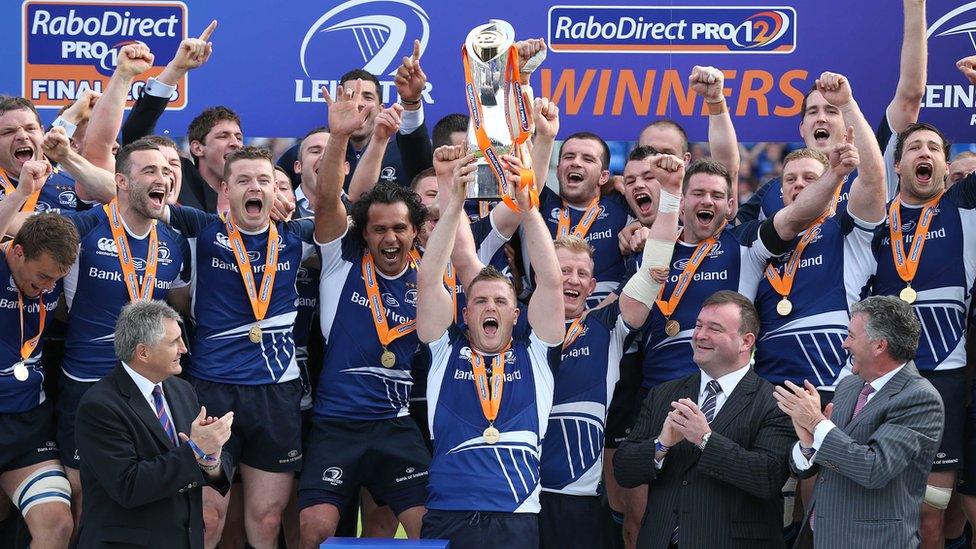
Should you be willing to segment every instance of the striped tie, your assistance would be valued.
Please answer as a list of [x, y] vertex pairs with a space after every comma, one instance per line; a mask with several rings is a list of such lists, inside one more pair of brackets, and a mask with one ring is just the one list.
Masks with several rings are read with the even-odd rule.
[[715, 380], [712, 380], [707, 383], [705, 390], [705, 397], [700, 408], [703, 414], [709, 423], [713, 421], [716, 410], [717, 399], [717, 395], [721, 393], [722, 389], [719, 383]]
[[[700, 407], [701, 411], [709, 424], [713, 421], [716, 411], [717, 395], [723, 391], [720, 385], [716, 380], [711, 380], [706, 385], [705, 392], [705, 396]], [[678, 542], [678, 537], [679, 526], [676, 524], [672, 533], [671, 542], [671, 546], [677, 546]]]
[[161, 385], [155, 385], [152, 391], [156, 414], [164, 430], [174, 445], [178, 445], [175, 429], [165, 409]]

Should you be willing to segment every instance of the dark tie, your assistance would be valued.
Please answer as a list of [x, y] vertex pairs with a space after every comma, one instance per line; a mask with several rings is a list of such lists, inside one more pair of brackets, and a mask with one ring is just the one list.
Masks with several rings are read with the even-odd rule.
[[[713, 421], [716, 411], [717, 398], [718, 394], [722, 393], [722, 389], [719, 383], [715, 380], [711, 380], [706, 385], [705, 392], [705, 396], [701, 404], [700, 409], [710, 424]], [[677, 547], [678, 541], [678, 525], [676, 524], [671, 536], [671, 544]]]
[[178, 446], [176, 432], [173, 424], [165, 410], [164, 402], [161, 385], [157, 385], [153, 388], [152, 393], [156, 414], [164, 430], [174, 445]]
[[859, 414], [866, 404], [870, 395], [875, 391], [874, 387], [870, 383], [866, 383], [860, 392], [852, 415], [852, 419], [856, 417]]
[[715, 380], [711, 380], [706, 385], [705, 392], [705, 396], [700, 408], [709, 423], [713, 421], [716, 411], [717, 398], [718, 394], [722, 393], [722, 389], [719, 383]]

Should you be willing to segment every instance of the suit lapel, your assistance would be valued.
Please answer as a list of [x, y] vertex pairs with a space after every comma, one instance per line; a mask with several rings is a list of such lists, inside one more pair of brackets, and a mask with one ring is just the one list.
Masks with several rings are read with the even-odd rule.
[[894, 395], [900, 392], [912, 375], [918, 373], [913, 363], [909, 362], [893, 377], [887, 382], [877, 394], [871, 397], [856, 417], [851, 418], [850, 422], [843, 428], [846, 433], [850, 434], [856, 425], [873, 414], [877, 410], [881, 410], [889, 399]]
[[750, 368], [749, 370], [727, 399], [711, 423], [711, 429], [721, 433], [738, 414], [751, 402], [752, 398], [758, 387], [758, 375]]
[[127, 402], [136, 417], [140, 419], [159, 442], [168, 448], [174, 448], [173, 444], [164, 430], [155, 412], [150, 406], [146, 399], [130, 376], [119, 364], [116, 369], [116, 381], [122, 394], [127, 396]]
[[164, 392], [172, 417], [173, 424], [177, 433], [181, 433], [189, 434], [190, 424], [196, 415], [192, 409], [192, 403], [187, 400], [187, 395], [182, 391], [175, 381], [168, 379], [163, 382]]
[[863, 387], [863, 381], [858, 378], [860, 382], [851, 384], [850, 389], [843, 392], [837, 392], [833, 401], [834, 405], [834, 409], [831, 418], [838, 427], [845, 428], [850, 421], [858, 394]]
[[[672, 395], [671, 400], [676, 401], [683, 398], [687, 398], [696, 403], [700, 391], [701, 375], [700, 369], [698, 373], [691, 375], [686, 378], [685, 383], [679, 386]], [[694, 444], [689, 441], [683, 441], [677, 445], [671, 451], [677, 454], [672, 462], [681, 464], [681, 469], [686, 470], [690, 468], [697, 462], [697, 458], [694, 453], [697, 448]], [[667, 406], [668, 413], [672, 409], [668, 401]]]

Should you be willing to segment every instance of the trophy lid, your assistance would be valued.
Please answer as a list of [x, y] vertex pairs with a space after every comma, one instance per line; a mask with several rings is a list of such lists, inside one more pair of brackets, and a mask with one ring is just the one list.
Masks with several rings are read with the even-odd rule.
[[484, 62], [490, 61], [506, 53], [515, 40], [514, 28], [508, 22], [498, 19], [491, 19], [488, 23], [477, 26], [468, 33], [465, 42], [465, 48], [469, 55]]

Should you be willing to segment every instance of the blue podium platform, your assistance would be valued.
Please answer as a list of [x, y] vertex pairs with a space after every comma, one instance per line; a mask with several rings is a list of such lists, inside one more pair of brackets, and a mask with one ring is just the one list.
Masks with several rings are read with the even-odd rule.
[[392, 539], [349, 538], [334, 537], [326, 540], [320, 547], [327, 549], [334, 549], [346, 547], [361, 549], [450, 549], [450, 542], [447, 540], [416, 540]]

